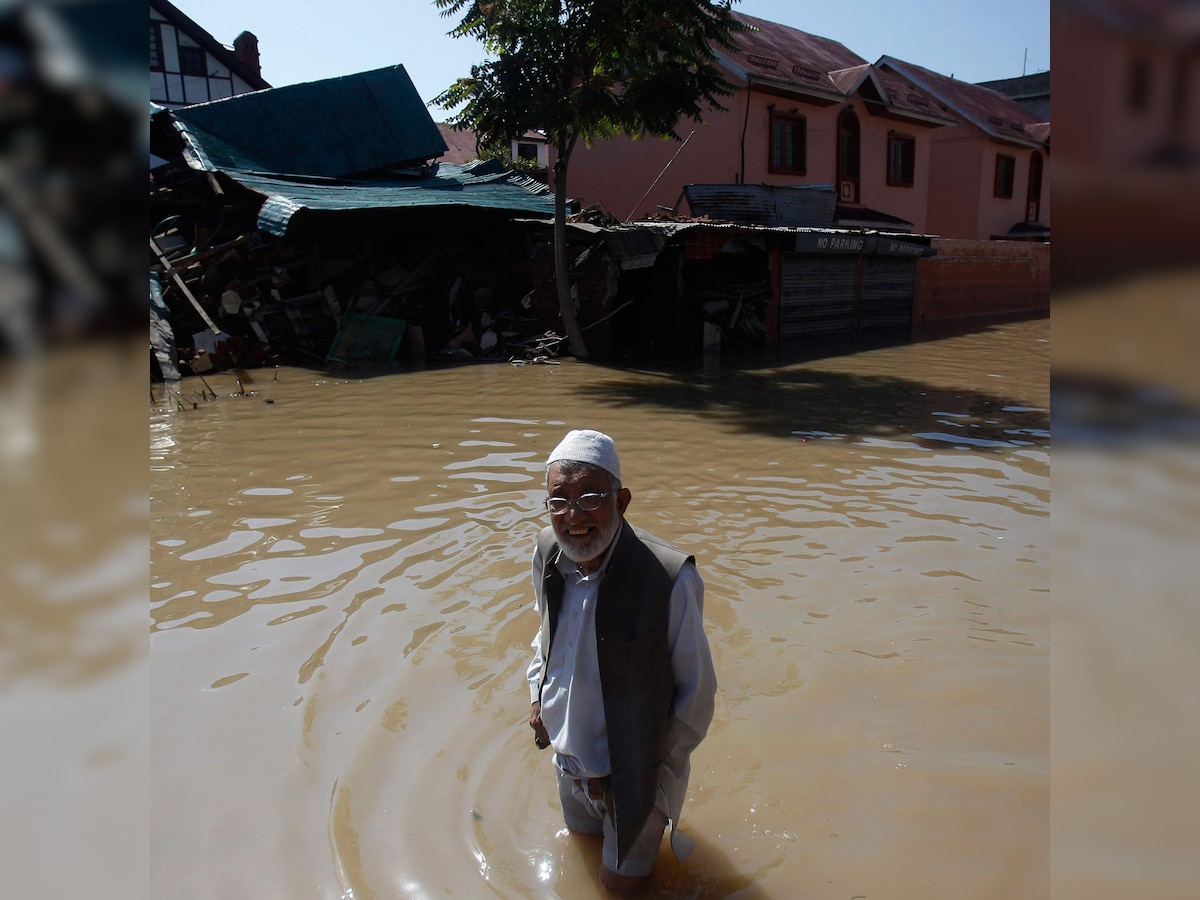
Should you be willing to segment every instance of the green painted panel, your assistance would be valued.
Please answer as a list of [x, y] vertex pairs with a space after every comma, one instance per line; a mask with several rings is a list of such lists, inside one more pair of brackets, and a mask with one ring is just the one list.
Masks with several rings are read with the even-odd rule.
[[418, 163], [440, 156], [447, 148], [435, 122], [422, 102], [403, 66], [397, 66], [331, 79], [243, 94], [217, 101], [170, 110], [169, 114], [187, 143], [195, 164], [209, 171], [227, 170], [335, 177]]

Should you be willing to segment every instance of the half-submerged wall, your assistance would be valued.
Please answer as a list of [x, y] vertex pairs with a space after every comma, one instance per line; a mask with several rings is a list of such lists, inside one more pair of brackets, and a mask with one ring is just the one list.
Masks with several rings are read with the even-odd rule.
[[949, 320], [1047, 313], [1050, 306], [1050, 244], [1018, 241], [980, 241], [936, 238], [931, 242], [938, 255], [918, 259], [913, 326]]

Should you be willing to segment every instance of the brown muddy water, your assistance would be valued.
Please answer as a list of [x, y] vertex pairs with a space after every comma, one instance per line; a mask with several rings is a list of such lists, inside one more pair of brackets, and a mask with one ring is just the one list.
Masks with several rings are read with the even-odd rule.
[[629, 520], [695, 553], [707, 585], [705, 619], [720, 683], [714, 725], [696, 753], [682, 828], [698, 840], [694, 855], [678, 863], [664, 844], [653, 884], [655, 896], [793, 898], [1035, 898], [1049, 895], [1049, 320], [1000, 324], [982, 332], [768, 369], [682, 373], [618, 370], [568, 361], [559, 366], [472, 365], [399, 372], [359, 380], [300, 369], [256, 370], [244, 399], [230, 374], [205, 376], [222, 399], [202, 401], [199, 379], [183, 382], [184, 410], [160, 397], [150, 416], [152, 511], [152, 894], [190, 898], [597, 897], [598, 846], [563, 831], [548, 756], [533, 747], [524, 674], [535, 625], [528, 571], [534, 537], [545, 521], [542, 460], [568, 428], [595, 427], [615, 436], [632, 499]]

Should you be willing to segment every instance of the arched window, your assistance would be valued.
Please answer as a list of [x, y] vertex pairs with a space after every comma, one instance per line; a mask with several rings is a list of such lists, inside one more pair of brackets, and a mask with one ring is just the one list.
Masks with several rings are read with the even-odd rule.
[[1043, 162], [1042, 155], [1035, 150], [1031, 155], [1027, 199], [1026, 222], [1037, 222], [1040, 217], [1040, 206], [1043, 172]]
[[848, 108], [839, 115], [838, 123], [837, 170], [839, 200], [843, 202], [859, 203], [860, 151], [860, 127], [858, 119], [852, 108]]

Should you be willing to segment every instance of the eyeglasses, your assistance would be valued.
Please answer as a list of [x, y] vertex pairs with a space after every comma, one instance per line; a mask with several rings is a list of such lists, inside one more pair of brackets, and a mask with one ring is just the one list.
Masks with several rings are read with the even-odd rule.
[[559, 497], [550, 497], [545, 500], [545, 506], [552, 515], [564, 515], [573, 506], [582, 511], [592, 512], [598, 509], [611, 492], [589, 493], [584, 494], [574, 501]]

